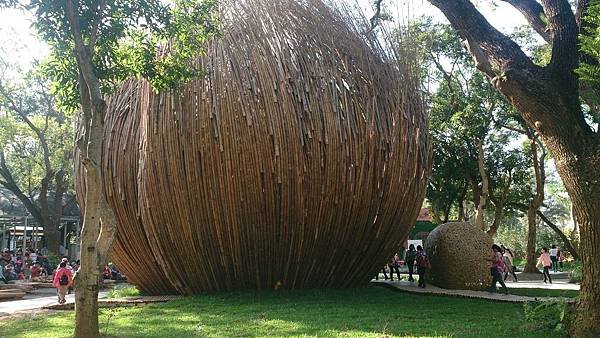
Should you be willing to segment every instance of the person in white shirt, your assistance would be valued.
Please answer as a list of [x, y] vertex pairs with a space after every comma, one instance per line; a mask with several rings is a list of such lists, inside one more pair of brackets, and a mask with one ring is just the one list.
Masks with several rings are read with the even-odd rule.
[[557, 253], [558, 255], [558, 250], [555, 244], [553, 244], [549, 252], [552, 263], [552, 269], [555, 274], [558, 270], [558, 260]]

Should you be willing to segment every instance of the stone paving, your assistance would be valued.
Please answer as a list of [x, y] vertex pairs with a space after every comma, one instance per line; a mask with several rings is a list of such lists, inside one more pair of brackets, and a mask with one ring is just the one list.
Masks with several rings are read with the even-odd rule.
[[[506, 302], [521, 303], [536, 301], [551, 301], [559, 299], [564, 299], [568, 302], [575, 301], [571, 298], [551, 297], [537, 297], [523, 296], [483, 291], [461, 290], [453, 290], [443, 289], [433, 285], [427, 285], [426, 288], [419, 288], [416, 282], [409, 282], [405, 280], [398, 281], [398, 280], [391, 281], [387, 280], [371, 280], [372, 285], [384, 286], [399, 291], [424, 294], [428, 294], [460, 297], [485, 299], [489, 300]], [[544, 284], [537, 282], [535, 284], [526, 282], [519, 282], [517, 283], [507, 283], [507, 287], [524, 288], [544, 288]], [[573, 286], [566, 286], [564, 282], [559, 284], [558, 282], [545, 288], [560, 289], [572, 289]], [[579, 290], [579, 286], [575, 284]]]

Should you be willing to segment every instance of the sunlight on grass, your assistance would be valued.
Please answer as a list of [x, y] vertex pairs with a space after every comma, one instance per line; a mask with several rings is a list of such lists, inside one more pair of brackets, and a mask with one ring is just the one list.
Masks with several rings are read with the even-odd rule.
[[131, 285], [126, 284], [124, 285], [117, 285], [107, 293], [106, 298], [112, 299], [113, 298], [119, 298], [135, 296], [139, 296], [140, 292], [136, 287]]
[[[101, 309], [100, 314], [101, 333], [109, 336], [128, 337], [228, 337], [236, 336], [253, 337], [383, 337], [537, 337], [546, 333], [527, 328], [522, 305], [481, 300], [401, 293], [382, 288], [372, 287], [364, 289], [338, 290], [308, 290], [281, 292], [241, 292], [212, 294], [193, 297], [161, 304], [115, 309]], [[18, 337], [67, 337], [73, 334], [73, 315], [71, 311], [42, 317], [0, 321], [0, 335], [7, 338]]]

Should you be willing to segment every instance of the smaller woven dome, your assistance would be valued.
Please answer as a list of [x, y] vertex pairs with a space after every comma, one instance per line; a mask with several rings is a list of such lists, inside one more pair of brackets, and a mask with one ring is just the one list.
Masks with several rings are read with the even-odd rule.
[[491, 249], [492, 241], [488, 235], [469, 223], [453, 222], [440, 225], [433, 230], [426, 239], [424, 246], [429, 256], [432, 267], [428, 274], [429, 283], [447, 289], [480, 290], [489, 287], [491, 280], [489, 265], [485, 258], [491, 257]]

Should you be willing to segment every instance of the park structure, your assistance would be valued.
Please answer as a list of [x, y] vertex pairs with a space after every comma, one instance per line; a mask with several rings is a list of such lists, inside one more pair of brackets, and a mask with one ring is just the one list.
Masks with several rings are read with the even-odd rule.
[[366, 285], [398, 248], [416, 221], [424, 196], [430, 160], [425, 108], [420, 92], [417, 66], [410, 47], [377, 39], [373, 31], [352, 22], [345, 12], [318, 1], [229, 1], [221, 15], [223, 36], [208, 43], [205, 54], [195, 60], [205, 74], [175, 90], [154, 92], [145, 80], [131, 79], [125, 82], [107, 102], [103, 171], [104, 187], [119, 224], [112, 259], [134, 284], [147, 294], [181, 293], [186, 295], [219, 290], [250, 289], [342, 288]]

